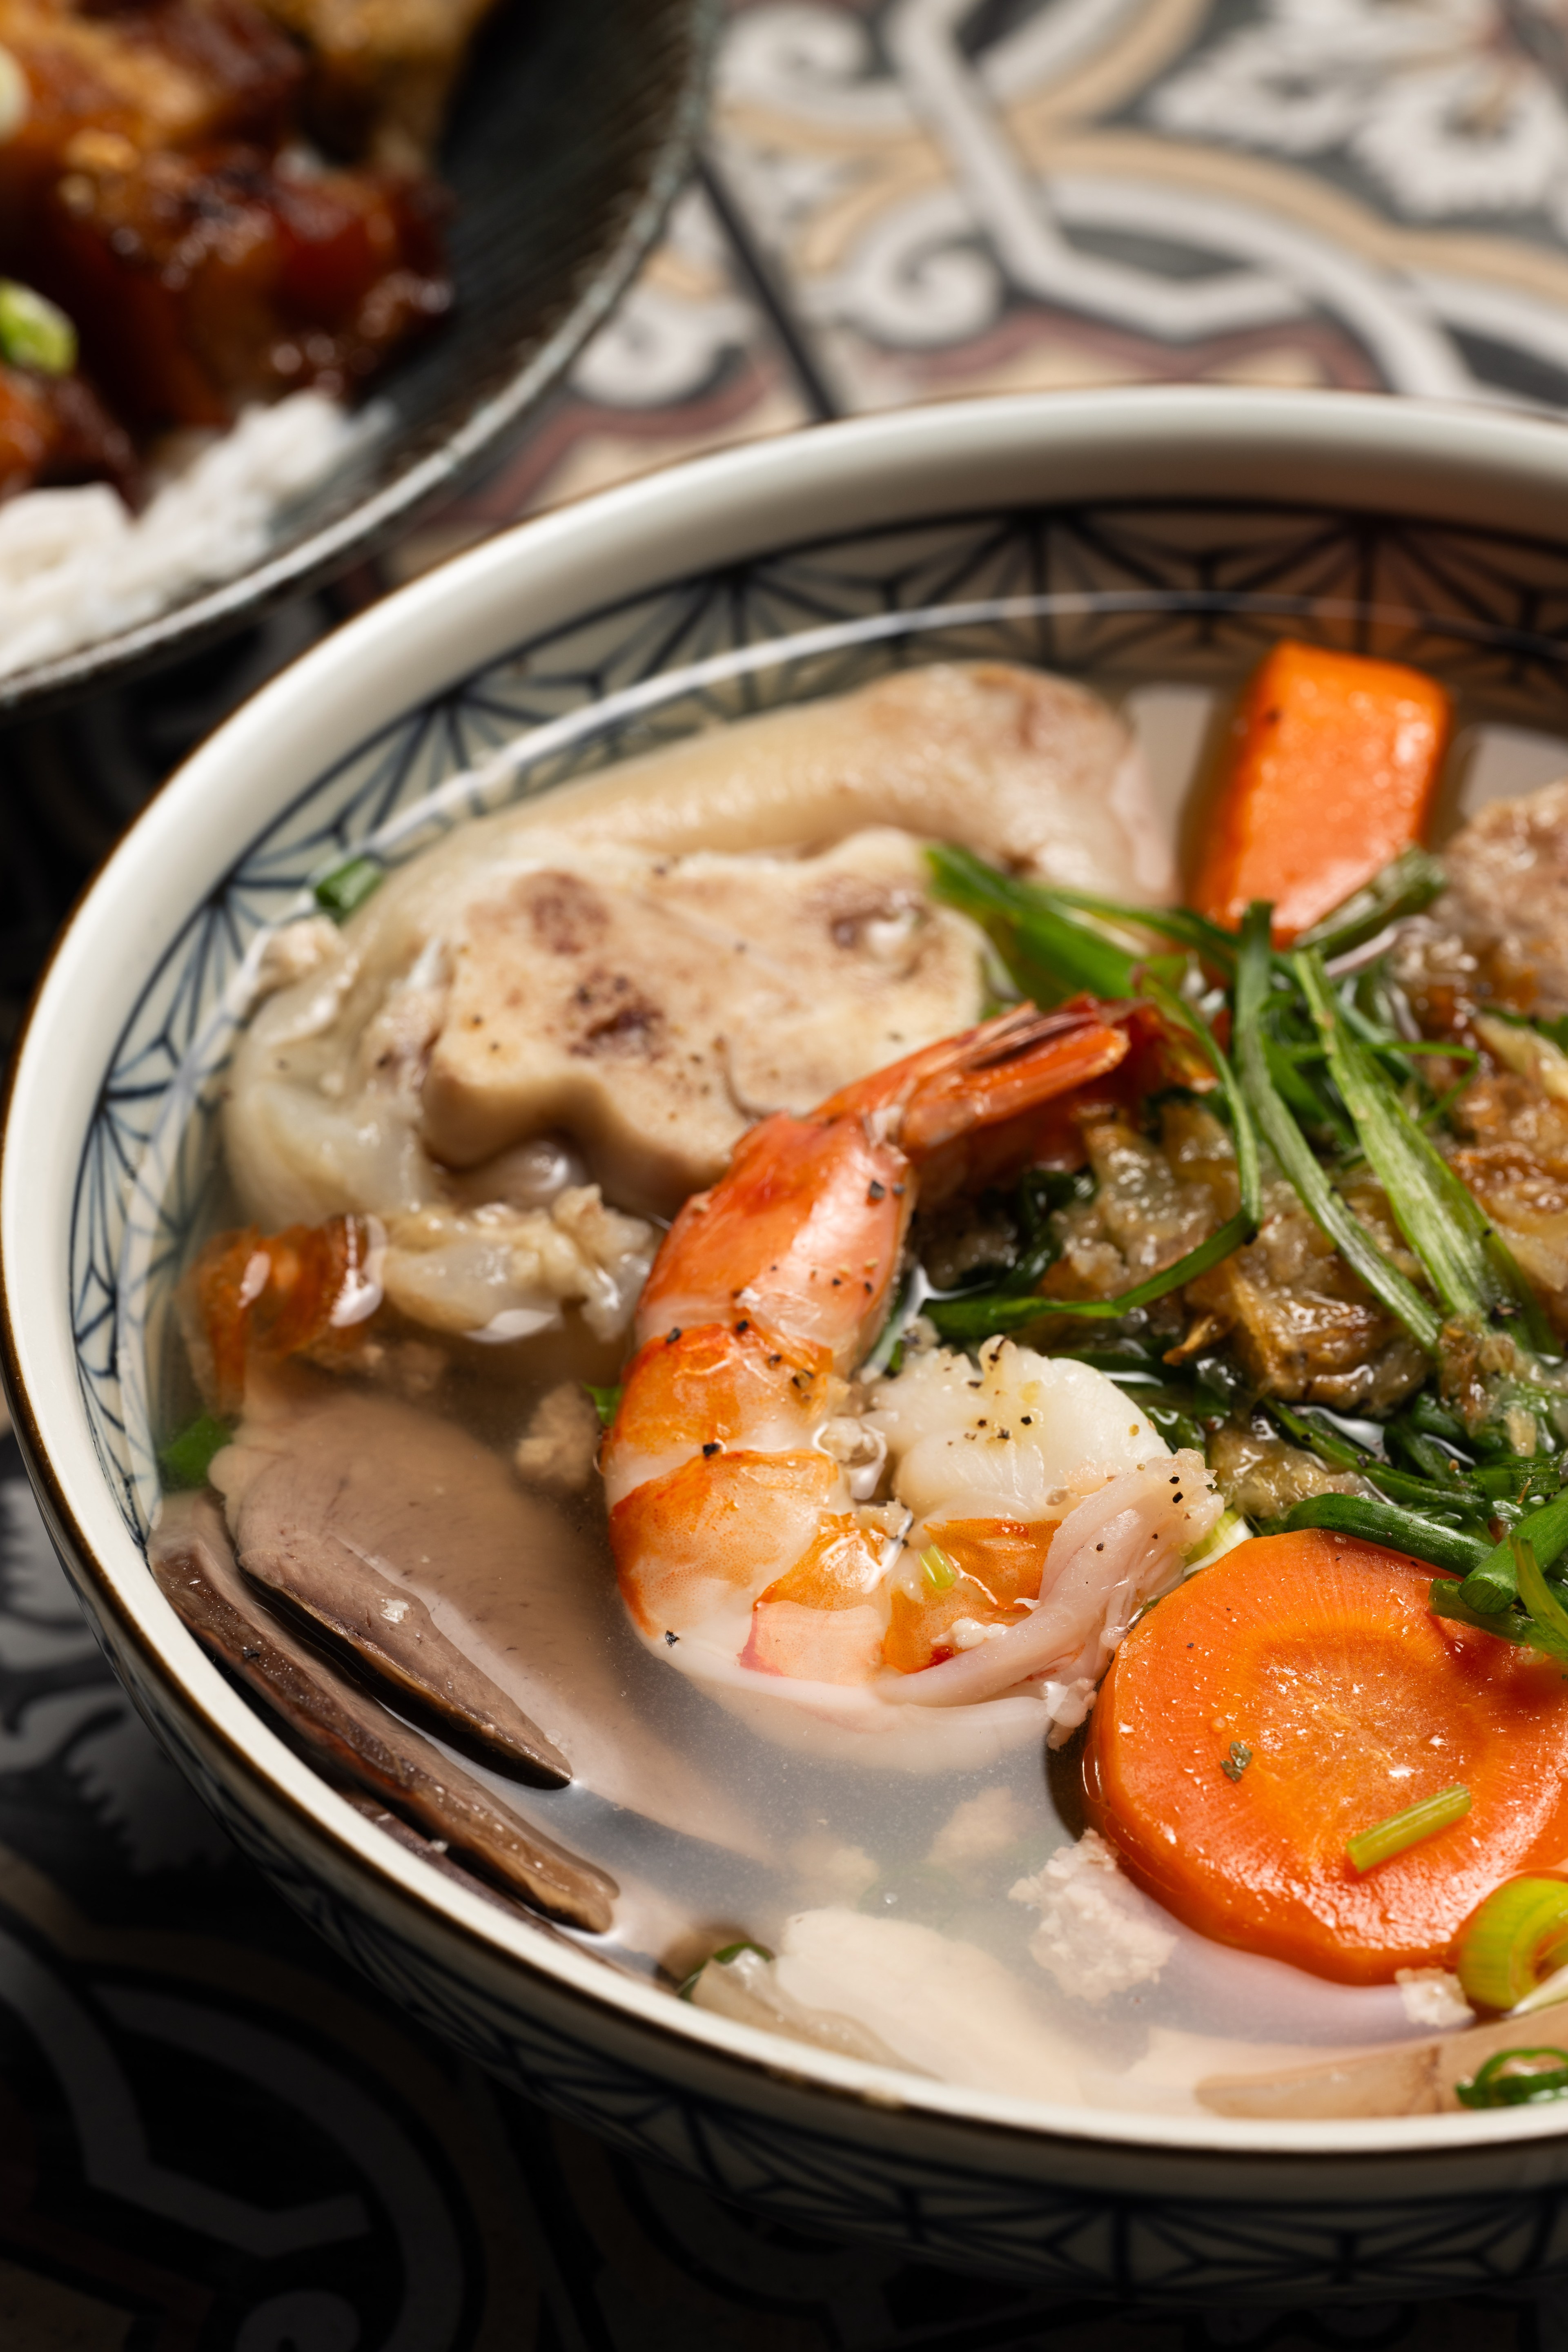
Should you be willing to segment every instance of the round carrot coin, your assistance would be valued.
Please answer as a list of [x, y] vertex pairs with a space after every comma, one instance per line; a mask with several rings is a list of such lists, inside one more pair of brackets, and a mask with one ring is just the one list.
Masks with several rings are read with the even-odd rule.
[[[1514, 1873], [1557, 1864], [1568, 1851], [1568, 1678], [1560, 1664], [1430, 1612], [1430, 1568], [1373, 1545], [1312, 1529], [1246, 1543], [1162, 1601], [1124, 1641], [1094, 1707], [1085, 1764], [1091, 1815], [1134, 1877], [1180, 1918], [1207, 1936], [1347, 1982], [1386, 1982], [1398, 1969], [1441, 1964], [1460, 1925], [1490, 1890]], [[1471, 1793], [1468, 1815], [1361, 1875], [1345, 1851], [1351, 1836], [1457, 1783]]]

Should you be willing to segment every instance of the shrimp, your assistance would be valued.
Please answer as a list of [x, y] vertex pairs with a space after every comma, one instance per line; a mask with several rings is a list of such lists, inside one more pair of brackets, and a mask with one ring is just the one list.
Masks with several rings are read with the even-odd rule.
[[1045, 1014], [1027, 1004], [850, 1085], [804, 1118], [777, 1114], [744, 1136], [723, 1180], [685, 1205], [659, 1249], [637, 1313], [637, 1346], [601, 1459], [619, 1584], [634, 1626], [670, 1662], [732, 1692], [793, 1696], [818, 1715], [874, 1729], [921, 1706], [932, 1748], [931, 1706], [963, 1716], [1023, 1693], [1030, 1703], [1016, 1720], [1041, 1729], [1041, 1696], [1061, 1719], [1080, 1720], [1125, 1622], [1201, 1546], [1221, 1512], [1200, 1457], [1170, 1454], [1150, 1423], [1103, 1374], [998, 1341], [971, 1360], [927, 1349], [898, 1377], [855, 1389], [850, 1377], [885, 1320], [916, 1198], [938, 1199], [1027, 1166], [1067, 1097], [1120, 1067], [1145, 1015], [1142, 1008], [1080, 1003]]

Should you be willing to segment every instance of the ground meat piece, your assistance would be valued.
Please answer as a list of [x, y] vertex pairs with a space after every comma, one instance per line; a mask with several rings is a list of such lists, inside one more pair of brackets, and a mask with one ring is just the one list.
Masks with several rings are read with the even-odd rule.
[[312, 58], [308, 119], [330, 149], [391, 163], [428, 162], [439, 136], [451, 91], [474, 31], [494, 0], [261, 0], [266, 12], [300, 39]]
[[[1205, 1316], [1204, 1339], [1226, 1339], [1260, 1392], [1344, 1410], [1387, 1412], [1422, 1383], [1427, 1368], [1421, 1353], [1369, 1294], [1281, 1179], [1265, 1185], [1264, 1221], [1256, 1240], [1186, 1287], [1186, 1302]], [[1419, 1273], [1392, 1225], [1380, 1188], [1363, 1183], [1345, 1188], [1353, 1208], [1387, 1255], [1412, 1275]]]
[[1201, 1186], [1210, 1195], [1216, 1225], [1234, 1215], [1239, 1202], [1234, 1149], [1228, 1129], [1205, 1103], [1176, 1096], [1161, 1106], [1161, 1138], [1163, 1150], [1177, 1177], [1191, 1186]]
[[1131, 1282], [1137, 1282], [1174, 1263], [1195, 1247], [1219, 1223], [1210, 1187], [1179, 1178], [1164, 1149], [1121, 1120], [1108, 1120], [1087, 1129], [1083, 1139], [1099, 1185], [1095, 1200], [1105, 1233], [1121, 1252]]
[[1450, 843], [1444, 857], [1449, 887], [1436, 909], [1436, 929], [1454, 936], [1473, 960], [1480, 994], [1557, 1017], [1568, 1011], [1568, 782], [1567, 779], [1520, 799], [1494, 802], [1479, 812]]
[[913, 1254], [937, 1291], [956, 1288], [982, 1269], [1007, 1270], [1018, 1255], [1018, 1228], [1005, 1203], [995, 1196], [954, 1194], [925, 1213], [917, 1211], [912, 1235]]
[[562, 1492], [576, 1492], [586, 1488], [597, 1457], [601, 1435], [599, 1413], [581, 1385], [568, 1381], [549, 1391], [537, 1404], [526, 1433], [514, 1448], [514, 1466], [525, 1485], [538, 1485]]
[[388, 173], [322, 170], [249, 146], [225, 146], [193, 156], [162, 151], [144, 155], [124, 142], [80, 161], [52, 186], [40, 208], [30, 273], [78, 323], [85, 361], [126, 417], [136, 425], [225, 425], [243, 403], [314, 385], [338, 398], [352, 394], [392, 349], [444, 316], [452, 299], [440, 256], [441, 198], [431, 183]]
[[1331, 1473], [1313, 1454], [1269, 1432], [1233, 1421], [1225, 1424], [1209, 1442], [1207, 1458], [1229, 1508], [1253, 1519], [1281, 1516], [1302, 1498], [1331, 1491], [1364, 1496], [1372, 1490], [1354, 1473]]
[[1568, 1107], [1554, 1100], [1530, 1078], [1506, 1071], [1478, 1077], [1454, 1108], [1453, 1123], [1465, 1142], [1453, 1157], [1454, 1169], [1490, 1215], [1560, 1333], [1568, 1333]]

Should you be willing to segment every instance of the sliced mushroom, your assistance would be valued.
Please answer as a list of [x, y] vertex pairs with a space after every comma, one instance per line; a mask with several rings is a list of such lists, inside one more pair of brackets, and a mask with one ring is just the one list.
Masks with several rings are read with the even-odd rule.
[[[467, 1496], [435, 1481], [397, 1486], [391, 1502], [367, 1528], [390, 1465], [377, 1444], [374, 1412], [354, 1412], [358, 1398], [334, 1397], [350, 1411], [286, 1418], [287, 1442], [280, 1442], [276, 1423], [258, 1424], [253, 1417], [223, 1457], [217, 1482], [227, 1498], [237, 1558], [244, 1572], [382, 1681], [416, 1713], [433, 1715], [443, 1734], [538, 1786], [564, 1787], [572, 1778], [570, 1761], [515, 1701], [437, 1622], [424, 1599], [408, 1588], [408, 1567], [425, 1545], [467, 1550]], [[527, 1507], [507, 1481], [505, 1492], [514, 1517], [527, 1518]], [[554, 1530], [524, 1525], [514, 1533], [548, 1541]], [[391, 1558], [364, 1541], [364, 1534], [391, 1538]], [[409, 1413], [410, 1432], [423, 1433], [425, 1417]], [[476, 1446], [478, 1461], [492, 1469], [492, 1458]]]
[[1500, 2020], [1433, 2039], [1347, 2053], [1328, 2061], [1262, 2074], [1209, 2076], [1196, 2086], [1198, 2104], [1218, 2115], [1256, 2119], [1331, 2119], [1402, 2116], [1459, 2111], [1454, 2085], [1473, 2076], [1479, 2066], [1500, 2050], [1568, 2043], [1568, 2009]]
[[369, 1822], [388, 1836], [405, 1852], [413, 1853], [446, 1879], [515, 1917], [524, 1916], [537, 1931], [553, 1937], [561, 1943], [569, 1942], [530, 1905], [475, 1874], [452, 1857], [449, 1839], [427, 1837], [366, 1790], [350, 1787], [342, 1791], [347, 1801]]
[[206, 1497], [171, 1498], [148, 1549], [151, 1565], [160, 1586], [192, 1631], [332, 1768], [373, 1793], [434, 1839], [444, 1840], [477, 1872], [552, 1916], [596, 1934], [609, 1931], [617, 1889], [609, 1875], [558, 1845], [505, 1806], [488, 1790], [317, 1655], [270, 1614], [237, 1570], [219, 1513]]
[[[300, 1370], [275, 1380], [250, 1379], [241, 1432], [212, 1467], [244, 1569], [342, 1630], [363, 1670], [387, 1682], [387, 1657], [397, 1659], [399, 1704], [412, 1681], [434, 1689], [446, 1675], [443, 1733], [475, 1695], [469, 1734], [481, 1741], [502, 1700], [566, 1766], [580, 1788], [684, 1834], [759, 1856], [767, 1843], [733, 1795], [666, 1744], [634, 1697], [640, 1676], [660, 1680], [623, 1626], [610, 1566], [555, 1505], [523, 1492], [506, 1462], [447, 1419], [383, 1396], [361, 1394], [320, 1373]], [[378, 1612], [386, 1599], [413, 1604], [396, 1626]], [[434, 1672], [426, 1663], [430, 1628], [441, 1645]]]

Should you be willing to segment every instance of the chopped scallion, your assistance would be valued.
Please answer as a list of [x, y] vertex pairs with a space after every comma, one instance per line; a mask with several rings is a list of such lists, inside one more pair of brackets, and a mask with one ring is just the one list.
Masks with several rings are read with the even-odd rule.
[[923, 1548], [919, 1555], [925, 1576], [936, 1591], [949, 1591], [957, 1582], [959, 1570], [944, 1550], [935, 1543]]
[[1239, 1213], [1198, 1246], [1171, 1265], [1127, 1291], [1107, 1299], [1089, 1300], [1033, 1297], [1021, 1297], [996, 1291], [927, 1302], [922, 1311], [944, 1338], [966, 1343], [1022, 1328], [1058, 1315], [1113, 1321], [1176, 1290], [1222, 1260], [1249, 1238], [1249, 1220]]
[[1234, 967], [1237, 950], [1237, 936], [1186, 908], [1139, 908], [1091, 892], [1053, 886], [1040, 895], [1064, 907], [1093, 914], [1114, 923], [1140, 928], [1187, 949], [1221, 971], [1228, 973]]
[[1484, 1899], [1462, 1930], [1458, 1942], [1456, 1967], [1466, 1998], [1478, 2007], [1510, 2011], [1568, 1959], [1568, 1882], [1542, 1875], [1511, 1879]]
[[746, 1953], [754, 1954], [765, 1962], [771, 1962], [776, 1957], [771, 1950], [750, 1939], [739, 1939], [716, 1950], [684, 1980], [678, 1989], [677, 1998], [688, 2002], [692, 2000], [695, 1988], [706, 1967], [712, 1965], [727, 1966]]
[[612, 1426], [618, 1412], [623, 1391], [622, 1385], [601, 1386], [584, 1382], [584, 1388], [596, 1411], [602, 1429], [607, 1430]]
[[1303, 1205], [1359, 1277], [1427, 1354], [1436, 1355], [1442, 1321], [1437, 1310], [1383, 1254], [1332, 1183], [1273, 1083], [1265, 1052], [1264, 1014], [1272, 982], [1271, 908], [1260, 901], [1249, 908], [1243, 924], [1236, 985], [1235, 1048], [1242, 1083], [1260, 1128]]
[[1295, 954], [1292, 964], [1326, 1049], [1331, 1074], [1355, 1127], [1361, 1147], [1387, 1195], [1394, 1217], [1450, 1316], [1479, 1328], [1499, 1313], [1516, 1318], [1534, 1347], [1549, 1350], [1552, 1341], [1533, 1294], [1481, 1206], [1406, 1110], [1386, 1072], [1356, 1036], [1315, 952]]
[[1343, 954], [1370, 940], [1394, 921], [1423, 910], [1447, 887], [1448, 878], [1440, 861], [1417, 845], [1401, 854], [1364, 886], [1302, 933], [1297, 945], [1316, 950], [1327, 960]]
[[1131, 993], [1140, 961], [1089, 925], [1078, 922], [1038, 889], [1005, 876], [966, 849], [937, 844], [926, 850], [936, 897], [972, 917], [992, 935], [1016, 982], [1029, 993], [1046, 999], [1082, 990], [1104, 1000], [1124, 997]]
[[0, 357], [5, 363], [48, 375], [68, 375], [77, 367], [78, 340], [72, 321], [57, 305], [30, 288], [11, 279], [0, 278]]
[[361, 856], [351, 858], [316, 880], [312, 891], [319, 906], [336, 920], [343, 921], [371, 896], [385, 879], [385, 869], [379, 860]]
[[1518, 1544], [1526, 1544], [1539, 1570], [1550, 1567], [1568, 1548], [1568, 1494], [1564, 1494], [1529, 1514], [1487, 1554], [1487, 1558], [1467, 1575], [1460, 1595], [1468, 1607], [1482, 1615], [1492, 1614], [1509, 1607], [1521, 1594]]
[[1568, 1645], [1568, 1612], [1552, 1591], [1542, 1570], [1535, 1551], [1523, 1532], [1530, 1523], [1526, 1521], [1511, 1534], [1511, 1543], [1516, 1565], [1520, 1598], [1531, 1618], [1539, 1626], [1547, 1628]]
[[1240, 1211], [1249, 1226], [1248, 1239], [1256, 1232], [1262, 1217], [1260, 1160], [1257, 1129], [1242, 1089], [1230, 1063], [1201, 1013], [1181, 998], [1155, 974], [1145, 972], [1142, 984], [1143, 991], [1169, 1024], [1186, 1032], [1196, 1043], [1219, 1080], [1229, 1113], [1236, 1161]]
[[1552, 2046], [1507, 2050], [1495, 2054], [1479, 2068], [1474, 2077], [1454, 2084], [1455, 2097], [1464, 2105], [1476, 2110], [1550, 2102], [1568, 2095], [1568, 2052]]
[[1362, 1875], [1466, 1817], [1471, 1807], [1471, 1795], [1464, 1784], [1454, 1784], [1353, 1835], [1347, 1842], [1346, 1852], [1354, 1868]]

